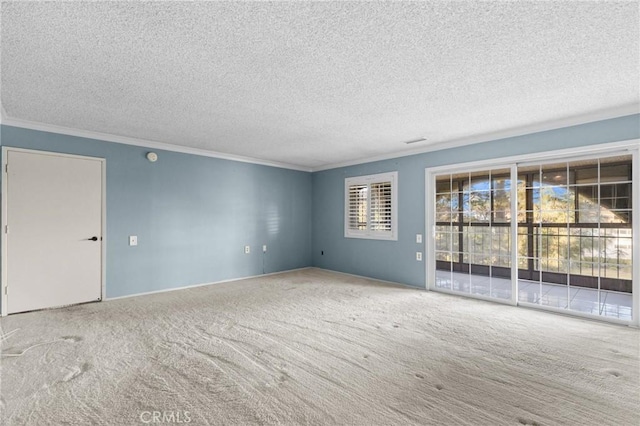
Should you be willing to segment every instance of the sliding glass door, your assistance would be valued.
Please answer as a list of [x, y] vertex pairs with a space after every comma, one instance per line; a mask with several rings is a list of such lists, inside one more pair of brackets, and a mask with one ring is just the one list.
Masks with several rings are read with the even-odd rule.
[[489, 169], [431, 174], [433, 243], [429, 262], [434, 271], [430, 278], [432, 289], [514, 303], [631, 321], [633, 317], [634, 230], [633, 219], [634, 173], [633, 156], [628, 151], [616, 155], [601, 155], [596, 157], [513, 164]]
[[436, 287], [440, 289], [476, 295], [484, 297], [510, 300], [512, 296], [511, 273], [511, 193], [511, 183], [510, 168], [452, 174], [444, 174], [436, 176], [435, 215], [435, 243]]
[[523, 165], [518, 167], [518, 228], [519, 302], [533, 304], [631, 320], [632, 308], [632, 213], [632, 159], [630, 155], [624, 155], [574, 161]]

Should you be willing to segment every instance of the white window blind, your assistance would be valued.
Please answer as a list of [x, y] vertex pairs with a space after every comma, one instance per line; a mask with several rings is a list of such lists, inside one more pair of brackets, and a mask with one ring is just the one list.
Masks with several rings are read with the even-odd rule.
[[349, 206], [348, 210], [349, 218], [349, 228], [357, 230], [367, 230], [368, 190], [368, 186], [366, 185], [357, 184], [349, 186]]
[[397, 172], [355, 177], [345, 179], [345, 237], [358, 238], [384, 239], [397, 240]]
[[392, 204], [391, 202], [392, 182], [381, 182], [372, 184], [371, 185], [371, 198], [370, 219], [371, 229], [375, 231], [391, 231], [392, 214], [391, 211]]

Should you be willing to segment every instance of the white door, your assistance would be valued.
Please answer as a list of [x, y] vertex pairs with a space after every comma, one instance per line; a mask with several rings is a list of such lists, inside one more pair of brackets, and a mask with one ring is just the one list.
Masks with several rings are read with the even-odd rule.
[[21, 151], [8, 149], [6, 182], [7, 242], [6, 263], [7, 313], [13, 313], [99, 300], [101, 299], [102, 263], [102, 174], [103, 160], [41, 152]]

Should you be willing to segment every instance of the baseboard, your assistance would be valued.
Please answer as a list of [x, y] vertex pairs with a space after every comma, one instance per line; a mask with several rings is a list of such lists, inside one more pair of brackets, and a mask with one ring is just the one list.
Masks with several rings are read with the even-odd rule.
[[366, 276], [354, 274], [333, 270], [317, 267], [312, 267], [309, 269], [315, 269], [323, 271], [342, 275], [374, 281], [386, 284], [391, 285], [408, 288], [416, 290], [426, 290], [425, 288], [419, 287], [397, 282], [384, 280]]
[[148, 292], [136, 293], [128, 295], [105, 298], [104, 301], [110, 301], [134, 297], [143, 296], [180, 290], [182, 290], [200, 287], [226, 283], [244, 280], [256, 278], [276, 275], [298, 271], [312, 269], [312, 267], [305, 267], [299, 268], [275, 272], [256, 275], [242, 277], [218, 281], [191, 285], [158, 290]]

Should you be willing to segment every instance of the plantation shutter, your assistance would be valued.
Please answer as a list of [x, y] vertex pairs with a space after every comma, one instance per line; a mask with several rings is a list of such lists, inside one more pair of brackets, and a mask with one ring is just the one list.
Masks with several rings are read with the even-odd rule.
[[388, 181], [389, 182], [371, 183], [371, 190], [370, 227], [371, 231], [386, 231], [390, 232], [392, 228], [392, 182]]
[[345, 178], [345, 238], [365, 238], [374, 239], [397, 240], [397, 172], [391, 172], [373, 175]]
[[349, 185], [349, 204], [348, 209], [349, 213], [349, 229], [354, 230], [367, 230], [367, 217], [368, 185], [364, 184]]

